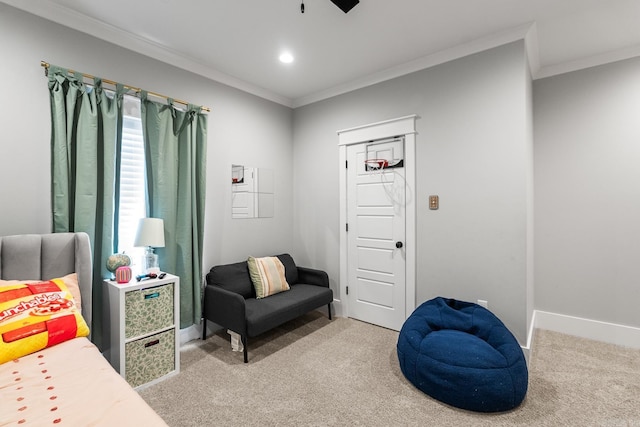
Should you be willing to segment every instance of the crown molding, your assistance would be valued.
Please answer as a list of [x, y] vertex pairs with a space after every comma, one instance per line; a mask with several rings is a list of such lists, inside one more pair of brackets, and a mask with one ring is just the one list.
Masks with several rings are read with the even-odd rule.
[[524, 39], [535, 24], [528, 23], [517, 27], [481, 38], [447, 49], [420, 58], [338, 86], [306, 96], [294, 99], [293, 108], [299, 107], [316, 102], [399, 77], [470, 55], [519, 40]]
[[287, 107], [296, 108], [386, 81], [519, 40], [524, 39], [529, 66], [534, 80], [544, 78], [640, 56], [640, 46], [635, 46], [577, 60], [541, 67], [538, 44], [537, 28], [535, 23], [529, 23], [425, 56], [412, 61], [305, 96], [293, 99], [278, 94], [224, 73], [157, 42], [143, 38], [119, 28], [79, 13], [49, 0], [0, 0], [3, 3], [48, 20], [182, 69], [231, 87]]
[[593, 67], [633, 58], [640, 56], [640, 46], [633, 46], [627, 48], [575, 60], [547, 66], [541, 67], [538, 72], [533, 75], [535, 80], [554, 76]]
[[4, 3], [34, 15], [106, 41], [116, 45], [215, 81], [288, 107], [292, 107], [292, 100], [219, 71], [198, 61], [159, 43], [143, 38], [119, 28], [82, 14], [48, 0], [35, 0], [31, 1], [15, 0], [0, 0]]

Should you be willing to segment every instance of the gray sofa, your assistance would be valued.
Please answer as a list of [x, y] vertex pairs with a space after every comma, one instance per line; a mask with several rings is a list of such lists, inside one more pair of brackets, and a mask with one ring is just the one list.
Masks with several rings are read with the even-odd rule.
[[285, 268], [285, 276], [290, 290], [256, 300], [256, 293], [250, 277], [248, 266], [246, 261], [212, 267], [206, 277], [203, 304], [203, 341], [206, 337], [206, 321], [209, 320], [222, 327], [240, 335], [244, 349], [244, 362], [248, 363], [247, 338], [254, 337], [317, 308], [327, 305], [329, 319], [331, 319], [331, 304], [334, 296], [329, 286], [328, 275], [323, 271], [297, 266], [289, 254], [277, 255]]

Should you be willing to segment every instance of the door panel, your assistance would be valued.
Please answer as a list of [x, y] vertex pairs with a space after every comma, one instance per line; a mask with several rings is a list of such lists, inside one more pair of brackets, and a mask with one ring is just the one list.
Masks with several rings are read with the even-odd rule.
[[381, 178], [381, 174], [377, 174], [374, 172], [367, 172], [374, 176], [359, 176], [360, 181], [357, 190], [357, 203], [359, 207], [363, 208], [367, 207], [372, 208], [384, 208], [388, 207], [388, 201], [386, 195], [389, 185], [393, 185], [394, 177], [393, 175], [389, 176], [389, 172], [385, 172], [385, 183], [377, 182], [373, 181]]
[[360, 278], [358, 287], [360, 291], [359, 299], [361, 303], [368, 303], [380, 306], [387, 309], [393, 309], [393, 285], [382, 282]]
[[392, 250], [376, 248], [371, 245], [367, 247], [361, 246], [358, 247], [358, 255], [357, 259], [358, 263], [358, 269], [362, 272], [366, 271], [381, 274], [394, 274], [394, 262]]
[[[348, 303], [350, 316], [363, 321], [396, 330], [400, 329], [405, 319], [405, 255], [404, 248], [396, 248], [396, 242], [403, 242], [405, 238], [405, 227], [404, 170], [402, 157], [404, 140], [400, 139], [381, 143], [364, 143], [347, 147], [348, 168], [347, 173], [347, 216], [349, 225], [348, 236]], [[370, 170], [366, 167], [364, 159], [387, 159], [394, 167], [381, 170]]]
[[393, 216], [370, 216], [362, 215], [357, 218], [357, 226], [358, 238], [363, 239], [377, 239], [390, 241], [393, 240]]

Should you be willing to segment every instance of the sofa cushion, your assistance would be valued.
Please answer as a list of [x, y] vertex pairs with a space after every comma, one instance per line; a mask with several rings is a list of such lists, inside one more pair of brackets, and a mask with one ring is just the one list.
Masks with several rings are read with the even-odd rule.
[[286, 280], [285, 275], [285, 269], [281, 261], [276, 257], [263, 257], [261, 258], [249, 257], [247, 262], [250, 275], [252, 281], [255, 289], [257, 299], [264, 298], [282, 292], [289, 290], [289, 285]]
[[260, 300], [254, 299], [250, 299], [246, 300], [247, 333], [249, 337], [254, 337], [286, 322], [300, 316], [325, 304], [330, 304], [333, 300], [332, 289], [313, 285], [298, 284], [291, 286], [289, 291], [280, 293]]
[[242, 295], [245, 299], [250, 298], [256, 298], [255, 290], [249, 274], [248, 265], [246, 261], [236, 263], [216, 266], [214, 266], [206, 276], [207, 284], [218, 286], [226, 290]]

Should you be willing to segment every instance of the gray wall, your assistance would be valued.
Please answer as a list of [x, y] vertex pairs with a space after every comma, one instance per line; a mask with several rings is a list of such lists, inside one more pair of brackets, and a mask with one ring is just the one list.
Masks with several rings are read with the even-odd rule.
[[[485, 299], [523, 343], [532, 309], [536, 309], [640, 327], [638, 312], [640, 266], [640, 166], [640, 58], [540, 80], [533, 82], [533, 150], [531, 88], [523, 42], [517, 42], [307, 106], [294, 111], [0, 4], [0, 92], [5, 97], [0, 109], [3, 133], [0, 143], [0, 235], [50, 232], [49, 123], [48, 93], [40, 59], [212, 107], [209, 119], [205, 267], [254, 255], [291, 250], [299, 263], [328, 270], [334, 291], [339, 289], [339, 207], [337, 130], [411, 114], [418, 114], [417, 157], [417, 303], [440, 294], [468, 300]], [[274, 219], [230, 220], [230, 169], [232, 162], [275, 169], [276, 213]], [[441, 210], [428, 211], [427, 195], [440, 194]], [[531, 175], [535, 164], [535, 194]], [[535, 305], [532, 297], [535, 272]]]
[[640, 327], [640, 285], [640, 58], [624, 61], [534, 81], [535, 153], [535, 228], [536, 232], [535, 249], [536, 309], [636, 327]]
[[[480, 299], [488, 300], [490, 309], [503, 319], [522, 343], [526, 341], [527, 319], [533, 307], [526, 302], [531, 288], [532, 257], [527, 249], [531, 226], [531, 205], [532, 157], [530, 80], [523, 41], [519, 41], [294, 110], [294, 196], [295, 202], [294, 243], [302, 261], [327, 269], [335, 292], [339, 286], [339, 207], [337, 130], [417, 113], [417, 181], [414, 195], [417, 199], [417, 304], [439, 295], [473, 301]], [[440, 195], [440, 210], [429, 211], [427, 198], [431, 193]]]
[[[0, 92], [4, 98], [0, 108], [2, 135], [0, 139], [0, 197], [4, 204], [0, 212], [0, 235], [50, 232], [50, 121], [47, 82], [41, 60], [210, 107], [209, 120], [207, 177], [207, 195], [204, 266], [208, 268], [216, 263], [244, 259], [249, 254], [259, 255], [291, 249], [292, 197], [292, 111], [288, 108], [209, 80], [15, 9], [0, 3], [0, 49], [2, 60], [0, 71]], [[271, 219], [231, 220], [231, 163], [274, 168], [276, 208], [275, 217]]]

